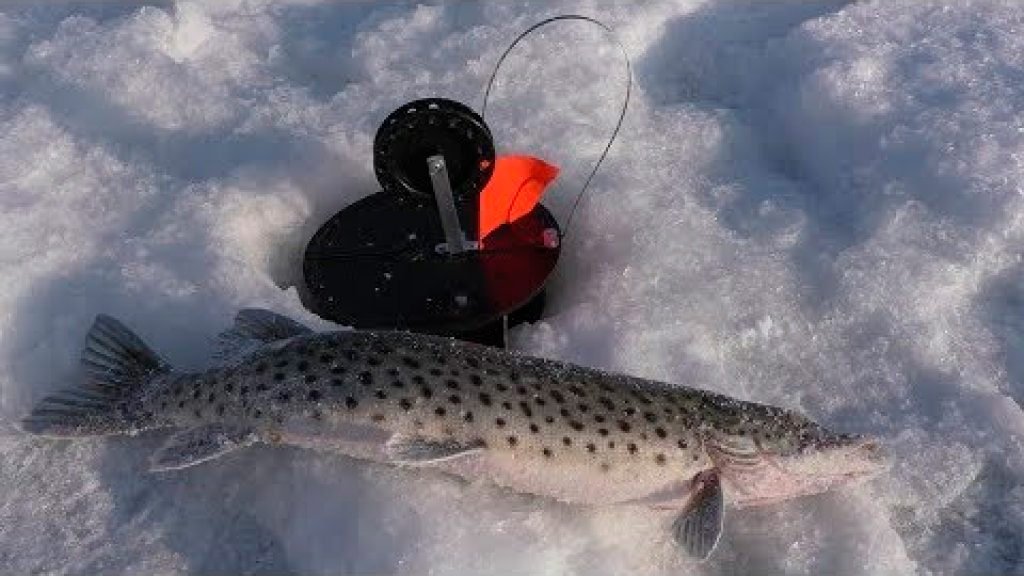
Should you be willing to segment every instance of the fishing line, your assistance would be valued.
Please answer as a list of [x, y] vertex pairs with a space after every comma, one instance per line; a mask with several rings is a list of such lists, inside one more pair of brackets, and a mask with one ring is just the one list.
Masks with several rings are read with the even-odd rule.
[[[626, 75], [625, 98], [615, 126], [608, 141], [580, 190], [576, 196], [566, 222], [564, 230], [560, 232], [560, 237], [564, 238], [570, 228], [573, 218], [580, 203], [617, 137], [625, 118], [630, 100], [632, 88], [632, 66], [626, 49], [609, 26], [593, 18], [587, 16], [574, 14], [566, 14], [548, 18], [535, 24], [517, 36], [499, 58], [489, 79], [485, 91], [481, 108], [481, 118], [485, 119], [488, 100], [494, 83], [501, 66], [512, 51], [518, 44], [536, 30], [549, 24], [561, 21], [575, 20], [591, 23], [603, 29], [622, 53], [626, 67]], [[510, 214], [518, 195], [518, 191], [509, 208]]]

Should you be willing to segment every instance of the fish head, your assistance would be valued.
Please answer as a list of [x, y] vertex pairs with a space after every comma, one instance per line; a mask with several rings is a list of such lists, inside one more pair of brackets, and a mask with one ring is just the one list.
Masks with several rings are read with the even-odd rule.
[[[837, 485], [866, 480], [887, 468], [888, 462], [879, 442], [869, 436], [834, 432], [799, 414], [771, 407], [764, 407], [760, 414], [746, 414], [744, 419], [748, 424], [746, 438], [718, 439], [717, 444], [723, 447], [718, 454], [725, 454], [723, 468], [734, 477], [744, 495], [741, 499], [755, 503], [776, 501], [823, 492]], [[746, 452], [737, 447], [746, 445]]]

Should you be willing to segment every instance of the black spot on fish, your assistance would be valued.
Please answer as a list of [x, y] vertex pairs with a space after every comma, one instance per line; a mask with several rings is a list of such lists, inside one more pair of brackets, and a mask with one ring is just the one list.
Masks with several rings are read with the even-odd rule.
[[627, 449], [630, 454], [636, 454], [637, 450], [637, 445], [634, 443], [628, 443], [627, 445]]
[[229, 381], [224, 384], [223, 388], [226, 393], [230, 393], [233, 392], [234, 388], [234, 384], [233, 383]]
[[474, 419], [473, 413], [470, 411], [466, 411], [463, 415], [463, 420], [467, 422], [472, 422]]
[[629, 423], [625, 421], [621, 420], [620, 419], [617, 423], [617, 424], [620, 430], [624, 432], [628, 432], [632, 429]]
[[614, 441], [609, 441], [607, 445], [609, 449], [614, 449], [616, 446], [616, 442]]
[[320, 356], [320, 362], [324, 364], [329, 364], [333, 362], [334, 361], [334, 357], [332, 355], [328, 354], [324, 354]]
[[304, 378], [305, 382], [307, 383], [311, 383], [315, 382], [318, 378], [316, 374], [307, 374]]
[[267, 363], [264, 362], [258, 363], [254, 369], [254, 373], [257, 374], [261, 374], [265, 372], [268, 368], [268, 367]]
[[688, 445], [686, 441], [681, 439], [677, 441], [677, 446], [681, 449], [687, 449]]
[[399, 401], [399, 405], [402, 409], [407, 411], [411, 409], [412, 405], [412, 402], [407, 398], [403, 398]]
[[502, 418], [497, 418], [495, 421], [496, 426], [500, 428], [505, 426], [506, 425], [506, 421]]
[[624, 410], [624, 412], [627, 416], [631, 416], [635, 414], [636, 412], [635, 408], [631, 406], [627, 406]]
[[335, 366], [330, 369], [330, 373], [337, 375], [342, 375], [346, 373], [347, 369], [341, 366]]
[[510, 402], [504, 401], [506, 402], [502, 402], [502, 407], [506, 410], [511, 410], [512, 408], [512, 406]]
[[433, 392], [431, 388], [425, 386], [421, 388], [421, 394], [424, 398], [428, 399], [432, 398], [433, 394]]
[[257, 408], [256, 407], [253, 411], [253, 417], [258, 419], [262, 417], [263, 413], [261, 409]]
[[553, 400], [558, 403], [561, 404], [565, 402], [565, 398], [563, 394], [558, 390], [550, 390], [550, 394]]
[[381, 365], [383, 361], [379, 358], [374, 356], [371, 356], [367, 358], [367, 364], [372, 367], [376, 367]]
[[655, 431], [656, 435], [660, 438], [665, 438], [667, 435], [666, 431], [663, 428], [659, 427], [655, 429]]
[[596, 445], [593, 443], [588, 443], [586, 446], [588, 452], [593, 453], [597, 452], [596, 451]]
[[257, 392], [261, 392], [269, 390], [266, 384], [261, 382], [256, 385], [255, 389]]
[[348, 360], [354, 362], [358, 360], [359, 356], [355, 350], [350, 349], [343, 352], [344, 357]]
[[202, 413], [201, 409], [197, 408], [194, 411], [194, 416], [197, 418], [202, 418]]
[[533, 433], [537, 433], [539, 432], [539, 428], [536, 424], [532, 423], [529, 426], [529, 430]]
[[474, 386], [478, 387], [482, 386], [483, 382], [482, 378], [477, 374], [472, 374], [470, 377], [471, 382]]
[[400, 371], [396, 368], [392, 367], [387, 370], [386, 373], [393, 378], [396, 378], [400, 375]]
[[273, 375], [274, 380], [279, 382], [284, 380], [285, 378], [285, 374], [278, 372]]
[[544, 447], [546, 448], [543, 448], [542, 452], [545, 457], [550, 458], [554, 455], [553, 454], [550, 448]]
[[348, 396], [345, 400], [346, 407], [349, 409], [353, 409], [357, 407], [358, 405], [358, 401], [354, 398], [350, 396]]
[[480, 363], [476, 358], [470, 357], [465, 358], [465, 363], [470, 367], [476, 369], [480, 368]]
[[450, 375], [453, 376], [457, 377], [461, 375], [461, 372], [457, 369], [452, 367], [449, 371]]
[[160, 408], [163, 410], [167, 408], [168, 403], [165, 401], [163, 401], [162, 403], [161, 401]]
[[307, 393], [308, 400], [316, 402], [320, 400], [322, 396], [321, 392], [316, 389], [312, 389]]
[[577, 385], [569, 385], [568, 390], [574, 394], [579, 397], [585, 397], [586, 395], [583, 389]]
[[502, 383], [497, 383], [495, 386], [496, 389], [501, 392], [505, 392], [509, 390], [508, 386]]
[[648, 422], [653, 423], [657, 421], [657, 415], [652, 412], [644, 412], [644, 417]]
[[309, 363], [306, 361], [300, 361], [297, 365], [296, 367], [298, 371], [303, 372], [307, 371], [309, 368]]
[[448, 379], [445, 383], [445, 386], [450, 389], [455, 390], [459, 390], [460, 388], [459, 384], [457, 381], [452, 379]]
[[487, 368], [486, 370], [485, 368], [485, 373], [489, 376], [498, 376], [499, 372], [496, 370], [492, 368]]
[[559, 412], [562, 417], [564, 418], [568, 418], [570, 417], [570, 413], [568, 409], [565, 408], [561, 408]]
[[586, 403], [581, 403], [577, 406], [580, 412], [584, 413], [588, 412], [589, 408], [589, 407]]
[[519, 402], [520, 409], [527, 418], [531, 418], [533, 414], [529, 404], [524, 401]]
[[607, 410], [611, 411], [615, 409], [615, 404], [608, 398], [603, 396], [598, 398], [598, 402], [602, 404]]
[[563, 445], [567, 446], [571, 446], [572, 442], [570, 438], [568, 437], [563, 437], [562, 440]]
[[426, 382], [425, 378], [421, 375], [415, 375], [411, 378], [413, 382], [418, 385], [422, 385]]
[[539, 397], [535, 397], [534, 399], [535, 403], [539, 406], [545, 406], [547, 401], [543, 398]]
[[594, 417], [595, 422], [600, 423], [604, 423], [606, 420], [605, 416], [604, 416], [600, 414], [595, 414]]
[[291, 396], [289, 392], [285, 391], [278, 393], [278, 400], [282, 402], [287, 402], [290, 400]]
[[368, 386], [372, 384], [373, 380], [372, 374], [367, 371], [362, 371], [358, 376], [358, 381], [364, 386]]
[[510, 446], [516, 446], [518, 442], [518, 439], [514, 436], [508, 436], [507, 440]]
[[490, 395], [486, 393], [479, 393], [479, 399], [482, 404], [486, 406], [490, 406], [492, 404], [492, 400]]
[[610, 471], [611, 467], [607, 462], [603, 462], [602, 464], [601, 462], [600, 468], [602, 472], [606, 472]]
[[213, 403], [216, 398], [217, 397], [215, 393], [211, 393], [208, 397], [208, 403]]
[[276, 368], [283, 368], [287, 366], [289, 361], [285, 360], [281, 360], [274, 364], [275, 369]]
[[584, 425], [580, 422], [574, 420], [569, 423], [572, 428], [577, 431], [580, 431], [584, 429]]
[[600, 428], [599, 427], [598, 432], [601, 436], [608, 436], [609, 432], [606, 428]]
[[371, 420], [374, 422], [383, 422], [385, 419], [384, 415], [379, 413], [376, 413], [371, 416]]
[[418, 369], [422, 366], [419, 360], [405, 355], [402, 359], [403, 364], [410, 368], [414, 369]]
[[697, 461], [699, 460], [699, 455], [695, 453], [694, 453], [692, 457], [692, 460], [696, 462]]
[[330, 380], [330, 385], [333, 387], [340, 387], [344, 386], [344, 382], [340, 379], [336, 378], [334, 378]]
[[659, 465], [664, 465], [666, 462], [666, 458], [664, 454], [658, 453], [655, 457], [655, 462]]
[[522, 395], [526, 395], [528, 391], [525, 387], [521, 386], [517, 386], [516, 390], [517, 394]]
[[379, 399], [383, 400], [387, 398], [387, 394], [384, 390], [380, 389], [379, 389], [375, 391], [375, 397]]
[[395, 379], [397, 380], [392, 381], [391, 386], [397, 389], [399, 389], [404, 388], [405, 384], [402, 380]]
[[199, 399], [201, 395], [201, 392], [200, 388], [196, 387], [193, 392], [193, 399]]
[[552, 424], [554, 421], [554, 417], [549, 415], [545, 417], [545, 422], [549, 424]]
[[223, 416], [225, 412], [225, 408], [224, 404], [219, 404], [216, 409], [216, 411], [219, 416]]
[[446, 410], [443, 406], [439, 406], [435, 408], [434, 412], [436, 416], [440, 417], [444, 417], [446, 414]]
[[453, 394], [448, 397], [448, 401], [452, 404], [460, 404], [462, 400], [460, 396], [456, 395]]
[[431, 368], [429, 371], [430, 374], [434, 376], [440, 376], [444, 373], [441, 369], [437, 368]]

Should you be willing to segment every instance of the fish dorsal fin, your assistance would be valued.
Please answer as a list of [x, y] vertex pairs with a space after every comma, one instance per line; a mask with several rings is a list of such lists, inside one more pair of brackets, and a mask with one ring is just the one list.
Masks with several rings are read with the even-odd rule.
[[311, 329], [287, 317], [267, 310], [251, 308], [240, 310], [237, 314], [232, 327], [217, 336], [217, 358], [223, 360], [238, 356], [256, 346], [312, 333]]
[[93, 385], [108, 389], [121, 389], [134, 386], [141, 382], [145, 376], [156, 373], [169, 371], [170, 367], [135, 334], [116, 319], [101, 313], [96, 318], [86, 337], [84, 348], [81, 355], [81, 364]]
[[194, 427], [180, 431], [169, 437], [151, 459], [150, 471], [164, 471], [185, 468], [216, 458], [234, 450], [248, 446], [257, 441], [257, 435], [249, 428], [220, 423], [216, 423]]
[[431, 439], [418, 436], [410, 436], [398, 434], [388, 441], [385, 447], [386, 454], [393, 463], [421, 465], [436, 463], [476, 453], [482, 450], [485, 445], [482, 440], [463, 442], [455, 440], [443, 440]]
[[724, 497], [719, 473], [715, 469], [697, 475], [694, 479], [694, 494], [688, 507], [673, 523], [673, 535], [677, 543], [693, 558], [703, 561], [709, 557], [720, 539], [723, 528], [724, 510]]

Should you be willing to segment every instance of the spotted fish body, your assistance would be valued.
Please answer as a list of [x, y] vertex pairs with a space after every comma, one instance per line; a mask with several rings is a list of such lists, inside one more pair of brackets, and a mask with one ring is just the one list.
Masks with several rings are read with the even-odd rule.
[[[60, 436], [124, 433], [159, 427], [180, 430], [154, 458], [154, 469], [184, 468], [257, 441], [297, 445], [385, 463], [431, 467], [470, 478], [485, 478], [515, 490], [582, 504], [635, 504], [694, 511], [675, 530], [696, 557], [707, 557], [720, 532], [723, 485], [729, 485], [730, 502], [742, 505], [820, 491], [834, 483], [877, 468], [872, 447], [851, 436], [833, 434], [798, 415], [776, 408], [740, 401], [696, 389], [660, 383], [448, 339], [409, 333], [356, 331], [315, 333], [285, 318], [261, 311], [243, 311], [223, 340], [236, 356], [224, 365], [202, 373], [175, 373], [124, 327], [109, 317], [100, 317], [89, 338], [83, 360], [93, 383], [44, 400], [24, 423], [27, 431]], [[808, 469], [794, 476], [778, 463], [810, 451], [833, 455], [829, 461], [795, 460]]]

